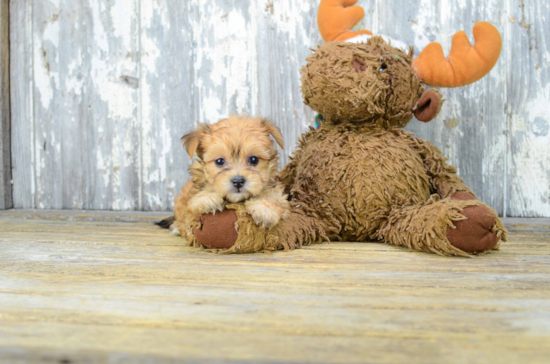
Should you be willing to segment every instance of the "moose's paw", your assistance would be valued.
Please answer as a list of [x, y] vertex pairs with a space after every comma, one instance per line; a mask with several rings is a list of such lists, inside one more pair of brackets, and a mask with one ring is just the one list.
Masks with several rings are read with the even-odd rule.
[[234, 210], [226, 209], [226, 210], [212, 214], [202, 214], [196, 217], [196, 221], [201, 222], [201, 226], [194, 229], [194, 234], [198, 242], [208, 248], [215, 249], [227, 249], [233, 246], [237, 240], [238, 236], [238, 233], [236, 228], [237, 216]]
[[495, 233], [493, 228], [497, 223], [498, 218], [496, 212], [484, 205], [478, 205], [465, 208], [461, 213], [466, 219], [454, 222], [455, 228], [447, 228], [447, 236], [452, 245], [468, 253], [473, 253], [485, 251], [492, 249], [496, 246], [501, 238]]

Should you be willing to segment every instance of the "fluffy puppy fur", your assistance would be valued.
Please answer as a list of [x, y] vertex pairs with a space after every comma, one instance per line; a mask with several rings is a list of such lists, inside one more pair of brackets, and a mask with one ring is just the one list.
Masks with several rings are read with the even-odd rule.
[[283, 187], [275, 181], [278, 165], [278, 155], [276, 147], [271, 137], [283, 148], [283, 141], [279, 129], [266, 119], [258, 118], [232, 116], [213, 124], [200, 124], [197, 129], [187, 134], [182, 138], [184, 146], [190, 157], [197, 156], [189, 169], [191, 177], [175, 200], [175, 223], [171, 226], [175, 233], [179, 233], [179, 227], [186, 223], [185, 217], [225, 210], [226, 203], [244, 203], [246, 210], [258, 225], [269, 228], [276, 225], [290, 214], [290, 206]]

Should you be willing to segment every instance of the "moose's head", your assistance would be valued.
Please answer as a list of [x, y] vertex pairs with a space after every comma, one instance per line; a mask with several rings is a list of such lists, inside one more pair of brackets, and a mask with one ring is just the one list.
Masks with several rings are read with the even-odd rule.
[[358, 0], [321, 0], [318, 13], [318, 25], [325, 44], [319, 46], [307, 60], [307, 64], [302, 69], [302, 91], [304, 102], [330, 122], [366, 122], [384, 119], [392, 126], [403, 127], [415, 116], [418, 120], [426, 122], [436, 117], [441, 107], [441, 96], [436, 89], [425, 90], [425, 84], [437, 87], [457, 87], [467, 85], [484, 77], [495, 65], [499, 57], [502, 44], [499, 32], [490, 23], [478, 22], [473, 29], [475, 44], [471, 45], [465, 33], [461, 31], [454, 35], [449, 56], [445, 58], [441, 45], [435, 42], [431, 43], [414, 59], [414, 47], [402, 48], [380, 36], [374, 36], [368, 30], [350, 31], [364, 17], [364, 10], [358, 6], [353, 6]]

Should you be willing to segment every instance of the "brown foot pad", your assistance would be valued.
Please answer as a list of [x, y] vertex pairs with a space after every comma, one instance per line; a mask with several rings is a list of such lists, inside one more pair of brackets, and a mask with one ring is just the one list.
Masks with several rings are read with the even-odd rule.
[[499, 242], [499, 237], [490, 230], [495, 225], [496, 221], [495, 213], [487, 207], [482, 205], [472, 206], [466, 208], [461, 212], [467, 219], [454, 222], [456, 229], [447, 228], [447, 236], [452, 245], [466, 252], [471, 253], [484, 251], [492, 249]]
[[198, 242], [207, 247], [213, 249], [227, 249], [233, 246], [237, 240], [238, 234], [234, 224], [237, 222], [237, 216], [234, 210], [226, 209], [213, 215], [214, 214], [204, 214], [197, 216], [196, 221], [200, 221], [203, 227], [194, 229], [194, 234]]

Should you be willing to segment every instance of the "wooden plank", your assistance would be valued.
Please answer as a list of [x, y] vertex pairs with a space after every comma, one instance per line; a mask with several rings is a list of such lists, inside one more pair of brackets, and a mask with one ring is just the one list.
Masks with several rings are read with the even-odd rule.
[[544, 362], [550, 353], [547, 343], [550, 338], [550, 288], [546, 283], [550, 277], [550, 247], [548, 233], [514, 233], [500, 251], [471, 259], [441, 257], [376, 243], [338, 243], [317, 245], [288, 253], [258, 254], [224, 256], [185, 247], [183, 240], [145, 223], [133, 223], [0, 219], [0, 308], [0, 360], [10, 362], [71, 360], [76, 362], [135, 361], [167, 362], [171, 361], [300, 362], [501, 362]]
[[[147, 222], [152, 223], [157, 222], [172, 214], [169, 212], [155, 212], [149, 211], [145, 212], [137, 211], [113, 211], [91, 210], [55, 210], [33, 209], [11, 209], [9, 210], [0, 212], [0, 219], [46, 220], [65, 221], [78, 222], [76, 221], [89, 222]], [[502, 218], [503, 223], [508, 230], [514, 232], [550, 232], [550, 218]]]
[[13, 190], [13, 203], [16, 208], [36, 208], [35, 199], [34, 142], [33, 86], [33, 64], [32, 49], [33, 45], [32, 28], [32, 0], [12, 0], [9, 7], [10, 15], [10, 87], [11, 119], [11, 142]]
[[103, 1], [61, 1], [56, 5], [50, 2], [36, 1], [33, 5], [34, 106], [36, 137], [33, 149], [36, 154], [36, 204], [38, 208], [109, 209], [126, 210], [139, 208], [139, 160], [140, 150], [137, 113], [139, 78], [138, 11], [137, 0], [119, 0], [115, 2]]
[[509, 231], [527, 231], [546, 232], [550, 232], [550, 218], [502, 218], [503, 222]]
[[207, 3], [197, 0], [190, 1], [189, 30], [192, 34], [193, 42], [196, 46], [193, 59], [193, 74], [194, 86], [193, 101], [195, 108], [192, 117], [195, 122], [214, 122], [232, 113], [247, 113], [254, 114], [258, 113], [257, 102], [254, 97], [257, 91], [256, 67], [255, 63], [257, 55], [256, 20], [252, 11], [257, 4], [249, 1], [231, 2], [223, 0], [215, 0]]
[[202, 42], [194, 37], [190, 29], [191, 3], [187, 1], [178, 2], [164, 0], [152, 2], [140, 1], [140, 35], [141, 52], [140, 89], [142, 165], [141, 170], [142, 199], [141, 208], [148, 211], [172, 210], [173, 200], [189, 176], [187, 170], [190, 164], [190, 159], [182, 146], [180, 138], [195, 127], [194, 110], [199, 106], [194, 103], [194, 67], [193, 48], [200, 52]]
[[0, 219], [8, 218], [32, 220], [36, 219], [41, 220], [77, 221], [119, 222], [147, 222], [154, 223], [172, 215], [170, 212], [154, 212], [150, 211], [146, 212], [134, 211], [115, 211], [93, 210], [55, 210], [33, 209], [12, 209], [0, 212]]
[[507, 0], [508, 13], [509, 50], [506, 55], [508, 66], [507, 80], [508, 85], [507, 106], [509, 141], [507, 181], [507, 192], [509, 201], [507, 215], [521, 217], [550, 217], [550, 69], [547, 65], [550, 57], [550, 41], [547, 36], [550, 32], [550, 25], [547, 20], [550, 9], [550, 4], [543, 0], [517, 1]]
[[[502, 57], [490, 74], [480, 81], [471, 85], [455, 89], [443, 88], [439, 90], [446, 100], [438, 117], [429, 123], [423, 123], [413, 119], [406, 129], [436, 145], [457, 169], [459, 174], [480, 200], [486, 202], [502, 216], [504, 212], [506, 157], [506, 77], [507, 67], [504, 48]], [[449, 53], [452, 37], [457, 31], [464, 30], [473, 43], [472, 28], [477, 21], [488, 21], [495, 25], [502, 34], [504, 47], [507, 45], [506, 26], [507, 20], [499, 2], [484, 2], [472, 0], [458, 2], [414, 1], [406, 1], [377, 1], [377, 21], [379, 25], [376, 31], [414, 46], [416, 56], [429, 42], [436, 41], [442, 44], [445, 54]]]
[[9, 94], [10, 90], [9, 61], [9, 0], [1, 0], [0, 3], [0, 210], [13, 207], [12, 195], [11, 174], [11, 145], [10, 141], [11, 137], [10, 122], [10, 99]]

